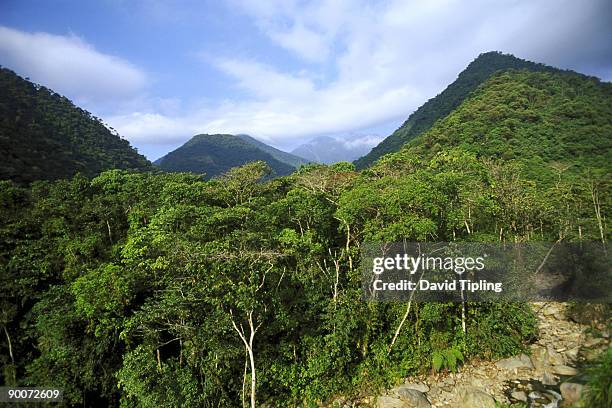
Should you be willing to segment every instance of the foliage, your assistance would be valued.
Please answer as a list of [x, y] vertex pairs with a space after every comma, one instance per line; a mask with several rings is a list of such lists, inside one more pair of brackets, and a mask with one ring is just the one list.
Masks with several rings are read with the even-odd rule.
[[608, 348], [606, 352], [602, 353], [595, 365], [587, 371], [587, 375], [588, 381], [586, 391], [585, 402], [589, 407], [598, 408], [606, 408], [612, 406], [612, 348]]
[[459, 363], [464, 362], [464, 356], [458, 348], [451, 347], [440, 351], [436, 351], [432, 353], [432, 367], [434, 371], [439, 371], [445, 368], [452, 372], [456, 372]]
[[521, 59], [510, 55], [497, 52], [488, 52], [480, 55], [468, 65], [466, 69], [460, 73], [457, 79], [438, 95], [430, 99], [409, 116], [407, 120], [391, 135], [385, 139], [368, 154], [355, 161], [356, 168], [362, 169], [370, 166], [386, 154], [399, 151], [402, 146], [421, 134], [427, 131], [439, 120], [444, 118], [461, 104], [475, 90], [496, 72], [512, 69], [522, 69], [531, 71], [560, 72], [555, 68]]
[[88, 112], [75, 106], [66, 98], [42, 86], [34, 84], [20, 77], [8, 69], [0, 67], [0, 150], [2, 158], [0, 162], [0, 179], [10, 179], [22, 183], [28, 183], [35, 180], [69, 178], [79, 172], [87, 176], [94, 176], [105, 170], [114, 168], [144, 170], [150, 169], [150, 163], [114, 131]]

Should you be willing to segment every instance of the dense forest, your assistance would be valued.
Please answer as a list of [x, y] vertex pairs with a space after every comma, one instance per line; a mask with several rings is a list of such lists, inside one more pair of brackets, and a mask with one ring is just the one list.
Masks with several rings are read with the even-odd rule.
[[9, 341], [0, 343], [1, 383], [63, 387], [68, 404], [119, 406], [247, 406], [315, 406], [341, 395], [351, 397], [371, 394], [404, 376], [434, 370], [455, 370], [460, 363], [476, 357], [494, 358], [516, 354], [538, 335], [533, 313], [527, 303], [453, 303], [418, 303], [407, 309], [405, 303], [364, 302], [361, 295], [360, 244], [373, 241], [470, 241], [499, 242], [609, 240], [611, 231], [605, 220], [612, 207], [609, 184], [612, 101], [610, 84], [576, 75], [516, 71], [494, 74], [451, 113], [396, 153], [386, 156], [367, 171], [357, 172], [353, 164], [308, 165], [285, 177], [269, 178], [272, 168], [259, 160], [207, 180], [188, 173], [142, 173], [111, 169], [92, 179], [79, 175], [67, 180], [34, 182], [27, 188], [6, 180], [0, 183], [0, 291], [2, 335]]
[[271, 168], [273, 176], [283, 176], [294, 172], [299, 165], [307, 164], [306, 160], [266, 145], [247, 135], [212, 134], [214, 135], [202, 134], [193, 137], [183, 145], [159, 159], [154, 163], [164, 171], [177, 172], [190, 172], [204, 175], [209, 178], [221, 175], [234, 167], [240, 166], [255, 161], [263, 161]]
[[24, 183], [42, 179], [51, 180], [72, 177], [78, 172], [93, 177], [102, 171], [115, 168], [145, 170], [150, 169], [150, 163], [133, 149], [129, 143], [88, 112], [76, 106], [68, 99], [43, 86], [34, 84], [5, 68], [0, 67], [0, 157], [0, 179], [9, 179]]
[[397, 151], [405, 144], [432, 127], [436, 121], [444, 118], [461, 104], [477, 87], [481, 85], [494, 73], [511, 69], [522, 69], [537, 72], [562, 72], [557, 69], [546, 65], [521, 59], [511, 55], [498, 52], [488, 52], [480, 55], [473, 61], [458, 75], [457, 79], [439, 94], [425, 103], [409, 116], [407, 120], [392, 134], [375, 147], [367, 154], [354, 162], [358, 170], [370, 166], [383, 155]]

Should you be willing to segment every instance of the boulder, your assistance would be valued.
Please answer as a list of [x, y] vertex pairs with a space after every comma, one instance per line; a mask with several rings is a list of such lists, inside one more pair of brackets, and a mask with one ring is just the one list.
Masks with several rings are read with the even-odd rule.
[[529, 369], [533, 369], [534, 367], [530, 358], [530, 357], [524, 354], [520, 354], [519, 356], [512, 357], [500, 360], [496, 364], [497, 367], [501, 369], [511, 371], [522, 368]]
[[410, 404], [408, 406], [416, 408], [429, 408], [431, 405], [423, 392], [410, 388], [406, 385], [401, 385], [393, 389], [389, 392], [401, 400]]
[[552, 386], [556, 385], [558, 381], [557, 380], [555, 376], [547, 372], [545, 372], [542, 377], [542, 379], [541, 381], [543, 385], [547, 385]]
[[548, 345], [547, 347], [546, 354], [546, 359], [549, 365], [564, 365], [565, 361], [562, 355], [555, 350], [552, 346]]
[[527, 394], [523, 391], [514, 391], [511, 393], [511, 397], [518, 401], [527, 402], [528, 398], [527, 399]]
[[551, 368], [552, 372], [559, 375], [569, 376], [573, 376], [578, 374], [578, 370], [572, 367], [565, 365], [556, 365]]
[[376, 408], [413, 408], [413, 406], [397, 397], [389, 396], [379, 396], [376, 401]]
[[567, 382], [561, 383], [560, 390], [561, 394], [565, 406], [570, 406], [577, 403], [580, 400], [583, 393], [584, 386], [581, 384]]
[[425, 393], [429, 391], [430, 389], [427, 385], [421, 382], [417, 382], [419, 383], [406, 383], [399, 387], [404, 387], [412, 389]]
[[466, 387], [461, 390], [459, 397], [459, 403], [458, 407], [463, 408], [496, 408], [496, 403], [493, 397], [488, 394], [480, 389], [473, 387]]

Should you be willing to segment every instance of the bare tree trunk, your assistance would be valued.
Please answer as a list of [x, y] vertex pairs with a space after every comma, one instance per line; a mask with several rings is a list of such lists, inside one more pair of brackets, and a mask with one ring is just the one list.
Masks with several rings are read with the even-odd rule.
[[255, 335], [261, 324], [255, 326], [253, 320], [253, 309], [248, 314], [248, 321], [250, 333], [249, 334], [249, 339], [247, 340], [245, 331], [241, 324], [238, 328], [230, 309], [231, 322], [235, 330], [239, 335], [243, 343], [248, 354], [251, 372], [251, 385], [250, 396], [251, 408], [256, 408], [256, 370], [253, 344]]
[[400, 333], [403, 326], [409, 315], [412, 303], [412, 295], [407, 306], [406, 311], [401, 321], [396, 330], [393, 338], [391, 343], [390, 343], [388, 351], [388, 355], [389, 355]]
[[11, 361], [14, 366], [15, 362], [12, 347], [11, 339], [7, 330], [6, 325], [3, 325], [3, 328], [7, 339], [9, 351], [9, 353], [11, 360]]
[[246, 380], [247, 373], [248, 367], [248, 362], [246, 350], [245, 348], [245, 354], [244, 369], [243, 373], [242, 392], [242, 404], [243, 408], [247, 407], [246, 406], [245, 396]]
[[113, 245], [112, 234], [110, 224], [108, 220], [106, 220], [106, 221], [108, 232], [110, 244]]
[[599, 230], [602, 243], [605, 244], [605, 238], [601, 212], [601, 204], [594, 184], [592, 181], [591, 186], [591, 194], [594, 207], [595, 214], [598, 225]]

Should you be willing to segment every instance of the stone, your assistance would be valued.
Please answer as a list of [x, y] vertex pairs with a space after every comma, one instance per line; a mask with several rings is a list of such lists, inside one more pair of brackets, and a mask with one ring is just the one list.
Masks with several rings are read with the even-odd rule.
[[541, 347], [534, 347], [532, 351], [531, 360], [537, 372], [543, 372], [547, 363], [546, 353], [546, 349]]
[[589, 338], [584, 342], [584, 346], [588, 348], [599, 345], [600, 343], [604, 342], [604, 339], [600, 338]]
[[496, 408], [496, 403], [493, 397], [488, 394], [480, 389], [472, 387], [466, 387], [461, 390], [460, 394], [460, 398], [458, 407], [463, 408]]
[[560, 315], [562, 311], [561, 310], [558, 304], [548, 304], [542, 311], [544, 316], [547, 316]]
[[511, 397], [518, 401], [527, 402], [528, 398], [527, 399], [527, 394], [523, 391], [514, 391], [511, 393]]
[[543, 385], [547, 385], [552, 386], [557, 384], [557, 380], [556, 377], [551, 374], [547, 372], [545, 372], [542, 377], [542, 379], [541, 381]]
[[530, 358], [526, 354], [521, 354], [521, 355], [500, 360], [495, 364], [498, 368], [510, 371], [523, 368], [529, 369], [533, 369], [534, 367]]
[[576, 403], [580, 400], [583, 393], [584, 385], [580, 384], [568, 382], [561, 383], [560, 389], [561, 395], [563, 399], [565, 405], [570, 406]]
[[413, 389], [424, 393], [428, 392], [431, 389], [427, 385], [421, 382], [417, 382], [419, 383], [405, 383], [403, 386], [407, 388]]
[[546, 351], [546, 360], [548, 364], [553, 365], [564, 365], [565, 361], [562, 355], [555, 350], [552, 346], [548, 345]]
[[387, 396], [379, 396], [376, 401], [376, 408], [414, 408], [409, 402], [404, 401], [397, 397]]
[[575, 347], [570, 349], [565, 352], [566, 356], [570, 359], [573, 360], [577, 359], [580, 349], [580, 347]]
[[427, 399], [424, 393], [415, 389], [409, 388], [404, 385], [402, 385], [391, 390], [393, 394], [398, 396], [403, 401], [410, 403], [408, 406], [416, 408], [429, 408], [431, 405]]
[[559, 375], [569, 376], [573, 376], [578, 374], [578, 370], [572, 367], [565, 365], [556, 365], [551, 368], [552, 372]]

